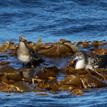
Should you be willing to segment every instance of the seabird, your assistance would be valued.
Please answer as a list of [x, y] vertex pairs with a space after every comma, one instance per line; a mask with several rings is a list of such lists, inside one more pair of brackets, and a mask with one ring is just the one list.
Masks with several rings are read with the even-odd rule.
[[34, 66], [39, 65], [42, 61], [43, 63], [43, 60], [38, 53], [33, 51], [33, 49], [29, 48], [28, 45], [27, 40], [23, 37], [19, 37], [19, 46], [17, 50], [17, 59], [18, 57], [19, 61], [23, 63], [23, 65], [30, 65]]
[[77, 52], [75, 55], [74, 60], [73, 58], [73, 62], [75, 62], [75, 64], [74, 65], [76, 70], [83, 69], [87, 70], [85, 71], [89, 70], [94, 73], [98, 75], [98, 76], [104, 80], [105, 80], [105, 78], [101, 73], [97, 72], [96, 68], [106, 68], [107, 66], [107, 55], [92, 57], [93, 56], [88, 56], [86, 53], [82, 52]]
[[96, 68], [103, 68], [107, 66], [107, 55], [99, 56], [90, 56], [85, 53], [86, 52], [79, 51], [81, 52], [77, 52], [74, 57], [73, 60], [74, 63], [75, 61], [74, 67], [75, 65], [75, 69], [87, 69], [94, 70]]

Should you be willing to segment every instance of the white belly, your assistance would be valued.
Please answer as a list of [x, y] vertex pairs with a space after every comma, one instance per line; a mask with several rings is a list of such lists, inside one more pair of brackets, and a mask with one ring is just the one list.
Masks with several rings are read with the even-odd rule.
[[75, 66], [75, 69], [84, 69], [85, 67], [85, 61], [83, 60], [81, 60], [77, 62]]
[[31, 61], [31, 57], [26, 55], [19, 55], [18, 58], [21, 62], [26, 63], [30, 62]]

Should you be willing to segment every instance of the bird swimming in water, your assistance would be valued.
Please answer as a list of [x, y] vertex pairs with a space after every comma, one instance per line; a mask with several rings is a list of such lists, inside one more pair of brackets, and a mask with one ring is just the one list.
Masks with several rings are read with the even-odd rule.
[[19, 60], [19, 61], [23, 63], [23, 67], [25, 65], [29, 65], [34, 66], [39, 65], [42, 61], [43, 63], [43, 60], [40, 56], [40, 55], [35, 52], [30, 48], [29, 48], [27, 44], [27, 40], [23, 37], [21, 37], [23, 36], [19, 37], [19, 46], [17, 50], [17, 57]]

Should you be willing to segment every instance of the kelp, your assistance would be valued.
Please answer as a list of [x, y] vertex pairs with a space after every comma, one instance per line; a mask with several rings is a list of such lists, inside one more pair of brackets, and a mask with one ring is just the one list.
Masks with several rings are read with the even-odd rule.
[[[83, 69], [77, 70], [74, 68], [72, 60], [73, 55], [77, 52], [85, 49], [88, 54], [95, 56], [102, 56], [107, 55], [107, 42], [105, 41], [96, 41], [90, 42], [92, 41], [86, 41], [72, 42], [64, 39], [60, 39], [60, 41], [53, 43], [43, 43], [41, 37], [37, 42], [33, 42], [29, 41], [26, 39], [28, 47], [32, 49], [33, 49], [34, 52], [38, 52], [44, 58], [45, 62], [46, 63], [41, 63], [41, 65], [40, 66], [36, 66], [32, 68], [25, 67], [23, 68], [21, 64], [17, 59], [17, 53], [18, 43], [11, 42], [9, 41], [0, 45], [0, 91], [7, 92], [32, 92], [30, 91], [37, 92], [44, 92], [48, 91], [54, 93], [56, 93], [62, 91], [67, 91], [73, 94], [79, 95], [83, 95], [84, 91], [85, 90], [91, 88], [100, 88], [107, 87], [107, 82], [106, 84], [107, 76], [107, 68], [101, 68], [95, 69], [95, 72]], [[56, 58], [58, 58], [59, 62], [55, 66]], [[55, 61], [54, 63], [51, 63], [53, 62], [48, 60], [51, 59]], [[64, 79], [60, 79], [62, 74], [65, 76], [61, 77]], [[59, 66], [63, 63], [64, 67]], [[60, 60], [62, 58], [65, 60]]]

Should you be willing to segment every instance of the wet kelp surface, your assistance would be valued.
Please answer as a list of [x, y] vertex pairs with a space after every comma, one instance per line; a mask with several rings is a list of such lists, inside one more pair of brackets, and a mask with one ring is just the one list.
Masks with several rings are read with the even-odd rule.
[[[72, 94], [80, 95], [84, 94], [84, 91], [91, 88], [100, 88], [107, 87], [107, 82], [106, 84], [107, 76], [107, 68], [105, 67], [100, 68], [96, 68], [95, 72], [83, 69], [77, 70], [75, 69], [73, 65], [72, 58], [75, 54], [77, 52], [81, 50], [83, 50], [88, 54], [94, 56], [101, 56], [105, 57], [105, 60], [107, 57], [107, 42], [105, 41], [95, 41], [91, 42], [91, 41], [78, 42], [72, 43], [73, 42], [67, 40], [61, 39], [61, 40], [55, 43], [43, 43], [42, 41], [34, 42], [36, 43], [27, 40], [27, 45], [36, 52], [38, 52], [44, 60], [40, 65], [35, 65], [34, 67], [22, 66], [22, 64], [17, 58], [17, 50], [19, 45], [20, 44], [9, 41], [0, 45], [0, 91], [5, 92], [46, 92], [48, 91], [53, 93], [57, 93], [61, 91], [67, 91], [71, 93]], [[106, 61], [104, 62], [107, 63]]]

